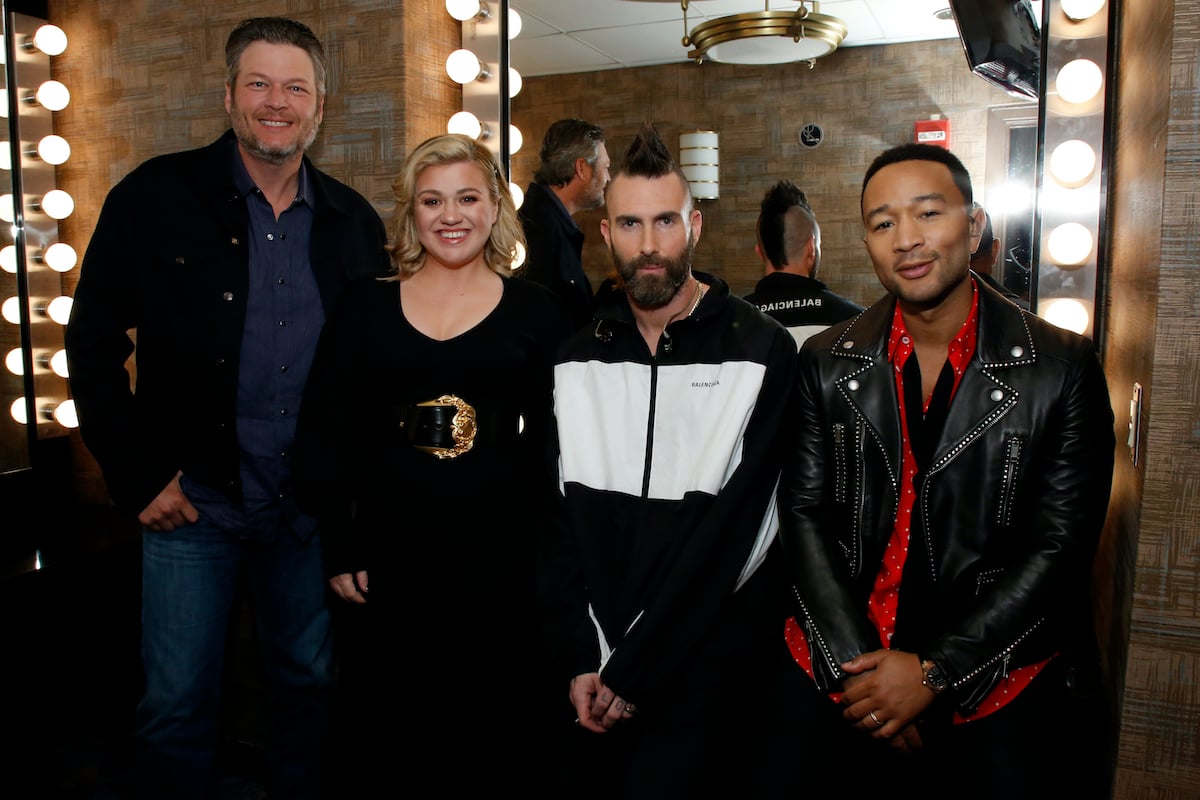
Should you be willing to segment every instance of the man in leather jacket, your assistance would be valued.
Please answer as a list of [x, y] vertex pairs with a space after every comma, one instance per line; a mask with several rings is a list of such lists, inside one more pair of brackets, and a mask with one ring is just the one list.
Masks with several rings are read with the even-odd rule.
[[[1091, 343], [1010, 304], [968, 270], [984, 224], [982, 208], [973, 205], [969, 175], [959, 160], [944, 148], [909, 143], [880, 154], [866, 173], [862, 196], [865, 243], [887, 295], [858, 317], [814, 336], [802, 347], [795, 405], [796, 423], [780, 486], [781, 542], [796, 604], [784, 638], [788, 645], [769, 745], [794, 756], [773, 790], [783, 796], [798, 774], [838, 775], [839, 795], [878, 794], [877, 784], [846, 779], [847, 771], [885, 776], [887, 788], [973, 797], [1102, 796], [1100, 697], [1083, 698], [1084, 666], [1095, 666], [1089, 607], [1090, 570], [1106, 513], [1114, 458], [1113, 418], [1104, 373]], [[812, 759], [809, 773], [795, 763], [796, 753]]]

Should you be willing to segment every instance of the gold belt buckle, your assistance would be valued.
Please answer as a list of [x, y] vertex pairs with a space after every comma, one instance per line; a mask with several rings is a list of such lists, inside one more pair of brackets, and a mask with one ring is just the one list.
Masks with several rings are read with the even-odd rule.
[[445, 394], [433, 400], [421, 402], [417, 406], [452, 406], [457, 410], [451, 421], [451, 431], [455, 444], [452, 448], [419, 446], [415, 448], [433, 454], [439, 459], [450, 459], [458, 457], [472, 448], [477, 429], [477, 419], [475, 409], [463, 399], [455, 395]]

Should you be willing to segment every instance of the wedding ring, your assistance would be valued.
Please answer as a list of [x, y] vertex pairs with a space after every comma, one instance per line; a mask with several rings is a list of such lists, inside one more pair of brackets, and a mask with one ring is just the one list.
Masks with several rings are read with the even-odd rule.
[[876, 724], [877, 727], [883, 727], [885, 723], [879, 719], [873, 711], [868, 713], [868, 715], [872, 721]]
[[623, 713], [631, 715], [636, 711], [636, 707], [632, 704], [627, 703], [623, 709]]

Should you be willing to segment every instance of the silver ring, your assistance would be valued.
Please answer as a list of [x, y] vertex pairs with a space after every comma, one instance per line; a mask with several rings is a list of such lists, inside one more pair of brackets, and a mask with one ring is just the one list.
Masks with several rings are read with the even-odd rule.
[[872, 721], [876, 724], [877, 727], [883, 727], [885, 723], [880, 720], [872, 710], [868, 715]]
[[632, 704], [627, 703], [624, 708], [622, 713], [631, 715], [635, 713], [636, 707]]

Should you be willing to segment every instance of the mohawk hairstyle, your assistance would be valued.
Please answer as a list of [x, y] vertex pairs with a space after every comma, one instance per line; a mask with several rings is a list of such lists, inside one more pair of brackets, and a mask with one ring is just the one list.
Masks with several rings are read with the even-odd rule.
[[692, 200], [690, 188], [687, 178], [673, 158], [657, 129], [652, 123], [644, 123], [627, 150], [623, 165], [613, 174], [613, 178], [623, 175], [632, 177], [659, 178], [669, 175], [676, 175], [683, 186], [690, 208]]

